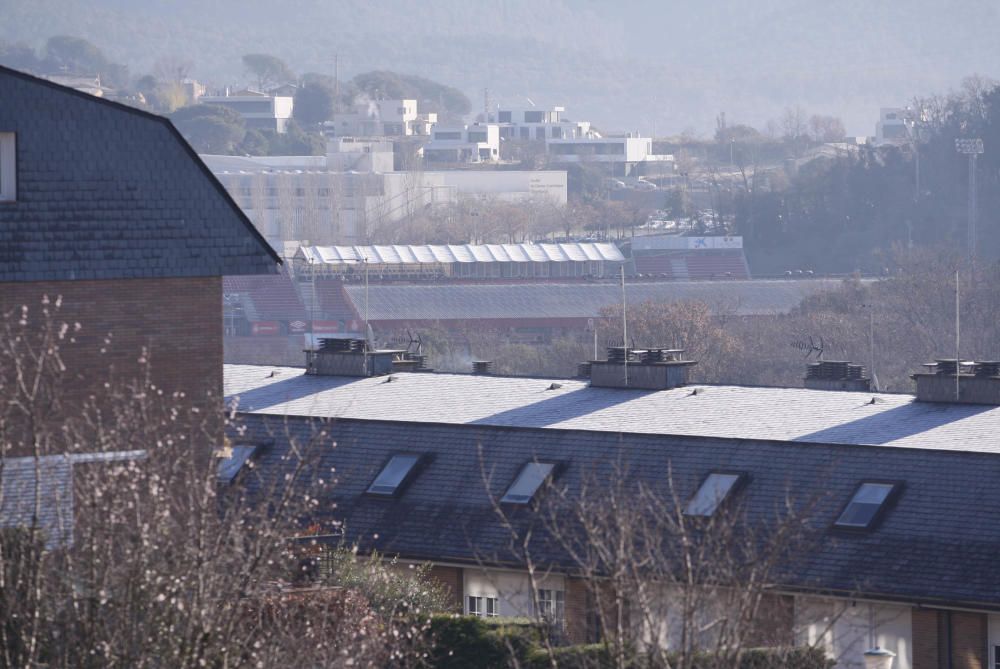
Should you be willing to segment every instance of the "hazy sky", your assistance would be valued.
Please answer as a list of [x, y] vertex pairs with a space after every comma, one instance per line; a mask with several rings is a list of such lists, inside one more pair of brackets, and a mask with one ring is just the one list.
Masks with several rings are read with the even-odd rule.
[[563, 104], [572, 118], [589, 119], [608, 129], [680, 134], [686, 128], [708, 135], [720, 110], [731, 120], [761, 126], [791, 105], [842, 118], [850, 134], [872, 134], [879, 107], [905, 104], [914, 96], [950, 90], [969, 74], [995, 75], [1000, 61], [1000, 4], [993, 0], [881, 2], [869, 0], [707, 0], [701, 2], [630, 0], [295, 0], [278, 4], [256, 0], [175, 0], [4, 0], [6, 16], [0, 27], [0, 38], [40, 46], [50, 34], [73, 34], [88, 38], [138, 75], [149, 70], [159, 57], [180, 57], [192, 61], [196, 77], [222, 86], [241, 79], [240, 55], [253, 51], [274, 52], [298, 71], [333, 71], [334, 54], [345, 77], [370, 69], [393, 69], [426, 76], [462, 88], [479, 111], [485, 103], [484, 89], [489, 88], [491, 102]]

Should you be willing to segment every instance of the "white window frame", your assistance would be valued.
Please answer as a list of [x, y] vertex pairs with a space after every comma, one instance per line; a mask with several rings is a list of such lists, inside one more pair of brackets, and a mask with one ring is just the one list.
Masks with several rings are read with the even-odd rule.
[[499, 600], [497, 596], [483, 595], [468, 595], [466, 598], [466, 614], [480, 617], [498, 617], [499, 613]]
[[565, 593], [563, 590], [551, 589], [543, 589], [539, 588], [537, 592], [538, 613], [539, 617], [552, 623], [562, 625], [565, 619]]
[[10, 132], [0, 132], [0, 202], [14, 202], [17, 198], [17, 166], [16, 133]]

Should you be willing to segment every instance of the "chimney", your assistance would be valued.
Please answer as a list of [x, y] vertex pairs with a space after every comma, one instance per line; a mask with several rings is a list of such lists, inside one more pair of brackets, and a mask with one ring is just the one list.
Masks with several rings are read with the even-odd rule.
[[867, 392], [871, 390], [871, 380], [865, 376], [865, 370], [863, 366], [844, 361], [819, 361], [808, 364], [804, 384], [804, 388], [820, 390], [837, 390]]
[[683, 360], [683, 350], [659, 348], [641, 349], [620, 346], [607, 348], [607, 361], [590, 361], [590, 386], [595, 387], [664, 390], [686, 385], [688, 381], [688, 369], [697, 362]]
[[932, 363], [925, 363], [926, 371], [913, 374], [912, 378], [916, 381], [916, 397], [918, 401], [992, 405], [1000, 405], [1000, 361], [965, 361], [953, 359], [938, 359]]
[[[320, 347], [317, 351], [306, 350], [306, 373], [311, 375], [332, 376], [367, 377], [383, 375], [396, 371], [406, 371], [407, 352], [403, 350], [389, 349], [371, 349], [365, 339], [321, 338]], [[401, 362], [403, 368], [396, 368]]]

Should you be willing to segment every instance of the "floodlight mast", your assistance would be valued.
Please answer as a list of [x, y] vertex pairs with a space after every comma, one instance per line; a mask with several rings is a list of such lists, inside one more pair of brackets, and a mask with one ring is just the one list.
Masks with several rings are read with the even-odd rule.
[[956, 138], [955, 143], [956, 150], [960, 153], [969, 157], [968, 221], [967, 238], [969, 260], [974, 261], [977, 254], [977, 195], [976, 168], [978, 155], [984, 153], [984, 147], [982, 138]]

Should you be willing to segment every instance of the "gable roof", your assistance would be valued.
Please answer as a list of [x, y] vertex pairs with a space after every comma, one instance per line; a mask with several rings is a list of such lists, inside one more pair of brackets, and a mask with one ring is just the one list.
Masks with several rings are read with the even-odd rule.
[[[327, 422], [312, 418], [243, 414], [231, 430], [234, 439], [274, 439], [258, 457], [252, 474], [242, 480], [251, 492], [264, 492], [296, 465], [290, 442], [308, 444], [321, 428], [337, 446], [321, 449], [314, 470], [321, 479], [336, 471], [336, 481], [321, 492], [314, 521], [342, 523], [347, 542], [404, 558], [475, 564], [518, 564], [517, 556], [510, 553], [511, 535], [497, 516], [486, 490], [499, 499], [524, 463], [533, 460], [565, 463], [556, 483], [570, 496], [579, 494], [584, 480], [600, 488], [623, 463], [634, 478], [667, 495], [669, 480], [682, 500], [693, 494], [707, 473], [722, 470], [746, 472], [749, 481], [738, 495], [750, 521], [771, 519], [787, 500], [812, 506], [806, 517], [819, 536], [794, 557], [794, 567], [778, 578], [781, 588], [924, 603], [1000, 608], [1000, 571], [994, 567], [1000, 544], [995, 529], [1000, 500], [991, 492], [1000, 473], [1000, 458], [993, 454], [834, 445], [574, 430], [342, 419]], [[830, 527], [861, 481], [875, 478], [903, 480], [904, 491], [873, 532], [843, 532]], [[388, 457], [403, 450], [426, 455], [428, 462], [396, 499], [374, 498], [364, 493]], [[532, 555], [536, 565], [572, 569], [564, 553], [546, 539], [544, 528], [534, 524]], [[509, 516], [517, 528], [530, 521], [530, 511]]]
[[203, 276], [274, 273], [281, 260], [167, 118], [86, 94], [0, 65], [0, 131], [17, 133], [17, 202], [0, 204], [0, 281], [25, 281]]
[[1000, 406], [919, 402], [911, 395], [765, 387], [693, 385], [662, 391], [650, 391], [592, 387], [580, 379], [560, 380], [455, 374], [395, 373], [391, 384], [383, 377], [361, 378], [306, 375], [302, 368], [281, 368], [246, 365], [224, 365], [224, 392], [228, 399], [239, 398], [239, 411], [323, 418], [386, 419], [430, 423], [573, 429], [607, 433], [637, 433], [794, 442], [886, 446], [891, 447], [1000, 453]]

